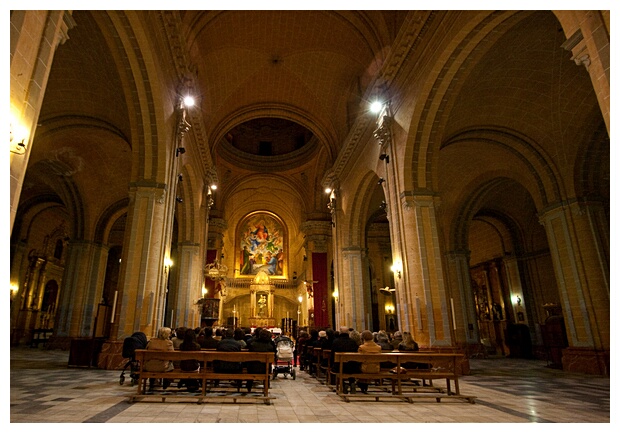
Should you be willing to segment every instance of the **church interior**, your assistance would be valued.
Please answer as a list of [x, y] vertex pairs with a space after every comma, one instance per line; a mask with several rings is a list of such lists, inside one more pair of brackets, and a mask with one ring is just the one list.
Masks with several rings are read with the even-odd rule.
[[10, 16], [10, 285], [10, 346], [39, 345], [68, 351], [88, 366], [96, 354], [99, 368], [119, 369], [122, 340], [138, 330], [153, 338], [160, 327], [276, 327], [295, 336], [301, 330], [349, 327], [361, 331], [410, 331], [421, 348], [463, 351], [468, 357], [541, 359], [560, 371], [608, 376], [610, 368], [610, 11], [396, 10], [212, 11], [194, 10], [12, 10]]

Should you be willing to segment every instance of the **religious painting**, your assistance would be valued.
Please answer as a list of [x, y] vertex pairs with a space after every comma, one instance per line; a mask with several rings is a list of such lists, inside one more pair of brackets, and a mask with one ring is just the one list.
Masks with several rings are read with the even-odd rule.
[[287, 234], [285, 226], [275, 214], [261, 211], [250, 214], [242, 220], [237, 230], [238, 254], [236, 267], [239, 271], [239, 276], [253, 277], [263, 270], [270, 278], [277, 277], [284, 278], [287, 264], [286, 263], [285, 247]]

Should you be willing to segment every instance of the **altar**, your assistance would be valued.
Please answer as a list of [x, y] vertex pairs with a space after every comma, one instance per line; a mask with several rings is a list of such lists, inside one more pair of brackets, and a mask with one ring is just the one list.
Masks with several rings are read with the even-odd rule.
[[259, 271], [253, 282], [250, 286], [250, 316], [249, 318], [250, 326], [254, 328], [257, 327], [270, 328], [276, 326], [276, 320], [274, 316], [274, 301], [275, 285], [271, 284], [268, 274], [263, 271]]

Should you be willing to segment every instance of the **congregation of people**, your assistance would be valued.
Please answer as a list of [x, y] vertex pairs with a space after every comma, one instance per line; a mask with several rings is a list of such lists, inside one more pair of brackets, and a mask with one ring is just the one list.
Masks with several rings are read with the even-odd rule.
[[[292, 366], [313, 375], [317, 374], [317, 365], [332, 366], [332, 372], [339, 366], [334, 365], [334, 354], [340, 352], [379, 353], [387, 351], [415, 351], [420, 350], [411, 333], [397, 331], [392, 335], [383, 330], [376, 332], [365, 330], [361, 332], [343, 325], [337, 331], [331, 328], [300, 331], [296, 341], [291, 334], [272, 333], [269, 329], [257, 327], [253, 332], [248, 328], [219, 328], [207, 327], [195, 329], [180, 327], [173, 330], [167, 327], [160, 328], [156, 337], [151, 339], [146, 346], [147, 350], [170, 351], [174, 350], [191, 351], [206, 349], [229, 352], [239, 352], [243, 350], [254, 352], [274, 352], [274, 363], [277, 362], [277, 344], [284, 339], [290, 341], [293, 348]], [[184, 360], [177, 365], [170, 361], [153, 361], [143, 367], [148, 371], [172, 371], [175, 367], [185, 371], [198, 371], [201, 367], [196, 360]], [[370, 363], [347, 362], [343, 367], [344, 373], [369, 373], [378, 372], [382, 365]], [[237, 362], [218, 361], [213, 364], [214, 372], [240, 373], [245, 365]], [[356, 386], [365, 394], [368, 389], [368, 383], [349, 379], [344, 392], [356, 393]], [[200, 389], [200, 383], [196, 380], [184, 380], [176, 384], [180, 388], [187, 388], [191, 393]], [[257, 361], [246, 363], [245, 367], [249, 373], [265, 371], [265, 364]], [[330, 359], [317, 360], [314, 349], [330, 350]], [[246, 380], [246, 390], [251, 393], [253, 380]], [[162, 386], [164, 390], [171, 385], [170, 381], [164, 380]], [[235, 385], [238, 390], [242, 387], [242, 381], [236, 381]], [[154, 381], [150, 381], [150, 388], [154, 387]], [[218, 386], [217, 380], [214, 386]]]

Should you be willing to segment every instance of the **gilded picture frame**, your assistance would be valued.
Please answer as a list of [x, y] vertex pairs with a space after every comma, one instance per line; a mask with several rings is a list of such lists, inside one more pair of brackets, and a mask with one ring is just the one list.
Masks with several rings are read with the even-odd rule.
[[237, 277], [245, 277], [252, 278], [257, 275], [259, 271], [263, 270], [272, 278], [286, 278], [288, 264], [287, 253], [287, 230], [282, 220], [276, 214], [266, 211], [256, 211], [243, 218], [236, 231], [237, 252], [236, 263]]

